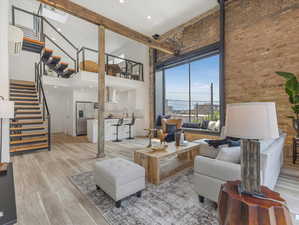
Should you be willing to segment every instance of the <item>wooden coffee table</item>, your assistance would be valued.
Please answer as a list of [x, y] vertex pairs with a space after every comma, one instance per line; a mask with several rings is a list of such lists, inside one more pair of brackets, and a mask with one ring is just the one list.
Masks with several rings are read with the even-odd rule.
[[[146, 176], [149, 182], [155, 184], [159, 184], [161, 180], [178, 172], [188, 167], [192, 167], [194, 163], [194, 159], [199, 153], [199, 144], [197, 143], [189, 142], [187, 146], [176, 146], [174, 141], [173, 143], [168, 143], [167, 142], [168, 146], [165, 151], [154, 151], [150, 148], [145, 148], [134, 152], [134, 162], [144, 167], [146, 172]], [[171, 156], [177, 156], [180, 161], [184, 162], [183, 164], [170, 171], [168, 174], [161, 177], [160, 172], [160, 160]]]

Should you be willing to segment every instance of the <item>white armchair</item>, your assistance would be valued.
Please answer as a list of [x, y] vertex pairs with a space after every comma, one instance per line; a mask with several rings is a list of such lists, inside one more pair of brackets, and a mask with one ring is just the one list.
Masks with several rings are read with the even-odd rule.
[[[241, 176], [241, 171], [240, 164], [224, 161], [219, 160], [201, 156], [196, 156], [194, 164], [194, 178], [195, 190], [199, 196], [202, 203], [205, 197], [212, 201], [217, 202], [219, 193], [222, 184], [229, 180], [240, 180]], [[283, 149], [286, 135], [282, 134], [278, 139], [261, 141], [261, 184], [268, 187], [272, 190], [275, 186], [282, 166], [283, 154]]]

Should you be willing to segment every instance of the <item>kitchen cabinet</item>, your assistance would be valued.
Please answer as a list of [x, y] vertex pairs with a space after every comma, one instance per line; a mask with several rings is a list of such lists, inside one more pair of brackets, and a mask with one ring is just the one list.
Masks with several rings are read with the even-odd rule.
[[[112, 141], [116, 139], [116, 127], [112, 125], [119, 123], [118, 122], [118, 119], [105, 119], [105, 141]], [[98, 120], [93, 119], [87, 121], [87, 132], [88, 140], [93, 143], [97, 143], [98, 127]], [[131, 122], [131, 118], [127, 118], [129, 119], [124, 119], [124, 121], [123, 125], [122, 126], [119, 127], [119, 138], [120, 140], [125, 139], [129, 137], [129, 127], [125, 125], [124, 124], [130, 123]], [[132, 126], [132, 135], [133, 137], [135, 133], [134, 130], [134, 126]]]

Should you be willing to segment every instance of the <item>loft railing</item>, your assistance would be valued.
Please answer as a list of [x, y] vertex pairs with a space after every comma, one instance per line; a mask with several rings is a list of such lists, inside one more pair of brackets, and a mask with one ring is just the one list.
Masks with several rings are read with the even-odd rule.
[[[88, 59], [96, 62], [98, 58], [98, 51], [87, 47], [83, 47], [80, 49], [73, 44], [73, 43], [42, 15], [42, 5], [40, 5], [37, 13], [30, 12], [26, 10], [13, 6], [12, 7], [12, 25], [16, 25], [16, 11], [21, 12], [33, 16], [33, 25], [32, 29], [36, 35], [39, 41], [51, 43], [65, 55], [74, 65], [74, 69], [78, 72], [82, 69], [82, 70], [86, 70], [86, 59]], [[126, 78], [135, 80], [144, 81], [144, 68], [142, 63], [112, 55], [107, 53], [105, 57], [106, 63], [106, 72], [108, 75]], [[48, 36], [45, 32], [45, 24], [49, 27], [63, 40], [69, 45], [72, 52], [67, 51], [60, 45], [54, 40]], [[45, 63], [41, 62], [43, 70], [42, 76], [45, 72]], [[96, 54], [94, 57], [87, 57], [91, 53]], [[80, 56], [82, 60], [82, 68], [80, 68]]]
[[43, 121], [46, 121], [47, 119], [48, 127], [48, 146], [49, 152], [51, 149], [51, 117], [47, 102], [41, 78], [43, 73], [42, 62], [40, 61], [37, 63], [35, 63], [35, 78], [36, 88], [38, 93], [39, 103], [42, 104], [42, 117]]
[[[123, 58], [109, 54], [105, 53], [105, 58], [106, 68], [105, 68], [107, 75], [120, 77], [133, 80], [144, 81], [143, 68], [143, 64], [132, 60]], [[85, 47], [83, 47], [77, 52], [77, 57], [80, 61], [81, 58], [81, 69], [78, 64], [78, 71], [80, 69], [84, 71], [88, 70], [87, 69], [86, 61], [87, 59], [95, 61], [97, 61], [98, 52], [97, 50]], [[87, 57], [89, 53], [93, 54], [95, 55]]]

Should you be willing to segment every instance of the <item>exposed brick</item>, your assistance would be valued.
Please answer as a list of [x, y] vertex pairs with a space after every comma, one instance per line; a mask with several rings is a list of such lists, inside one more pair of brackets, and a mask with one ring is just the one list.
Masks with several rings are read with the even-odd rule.
[[[253, 101], [274, 101], [277, 105], [279, 127], [288, 134], [285, 150], [285, 165], [291, 166], [289, 162], [292, 155], [291, 146], [292, 138], [295, 134], [291, 121], [287, 116], [293, 115], [288, 100], [283, 88], [284, 80], [276, 75], [274, 71], [288, 71], [299, 75], [299, 4], [298, 0], [232, 0], [226, 6], [226, 25], [225, 86], [225, 97], [226, 103], [231, 103]], [[198, 17], [183, 25], [168, 32], [161, 37], [165, 39], [177, 36], [182, 44], [182, 53], [197, 49], [217, 41], [219, 32], [218, 9], [214, 9], [204, 17]], [[171, 56], [159, 53], [158, 60], [163, 61]]]

